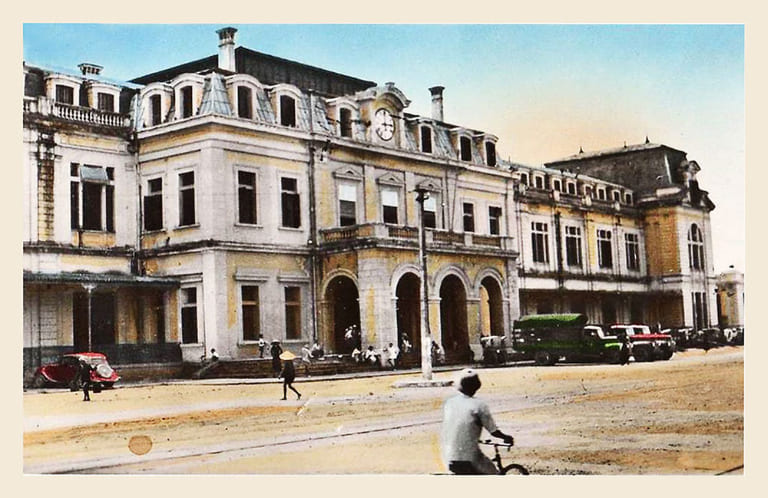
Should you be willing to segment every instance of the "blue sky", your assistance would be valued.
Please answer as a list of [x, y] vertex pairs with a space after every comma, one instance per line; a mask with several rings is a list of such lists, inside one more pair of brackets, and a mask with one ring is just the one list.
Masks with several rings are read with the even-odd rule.
[[[731, 264], [744, 271], [745, 223], [744, 194], [745, 155], [744, 28], [740, 25], [511, 25], [365, 25], [355, 24], [333, 25], [230, 24], [238, 28], [237, 45], [380, 83], [394, 81], [412, 102], [409, 112], [430, 115], [429, 86], [445, 86], [445, 120], [498, 135], [500, 155], [528, 164], [537, 164], [576, 153], [580, 146], [587, 151], [650, 140], [684, 150], [701, 165], [700, 182], [718, 207], [712, 214], [715, 271], [723, 271]], [[83, 61], [104, 65], [104, 76], [124, 80], [217, 53], [217, 30], [225, 24], [24, 24], [23, 51], [25, 61], [74, 69]]]

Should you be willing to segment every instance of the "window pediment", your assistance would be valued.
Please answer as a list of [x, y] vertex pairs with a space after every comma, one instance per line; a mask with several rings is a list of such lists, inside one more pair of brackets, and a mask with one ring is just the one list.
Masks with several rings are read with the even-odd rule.
[[417, 184], [417, 188], [433, 192], [440, 192], [442, 189], [440, 182], [430, 178], [423, 180]]
[[345, 166], [335, 170], [332, 174], [336, 178], [347, 179], [345, 180], [361, 181], [363, 180], [363, 176], [356, 168], [349, 166]]
[[389, 172], [384, 174], [377, 178], [377, 183], [381, 185], [386, 185], [398, 187], [401, 187], [405, 184], [401, 176], [391, 172]]

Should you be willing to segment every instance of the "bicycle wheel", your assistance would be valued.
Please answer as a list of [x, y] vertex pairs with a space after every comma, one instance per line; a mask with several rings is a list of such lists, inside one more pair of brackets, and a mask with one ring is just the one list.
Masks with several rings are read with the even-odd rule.
[[529, 471], [523, 466], [518, 464], [510, 464], [502, 469], [501, 474], [506, 475], [529, 475]]

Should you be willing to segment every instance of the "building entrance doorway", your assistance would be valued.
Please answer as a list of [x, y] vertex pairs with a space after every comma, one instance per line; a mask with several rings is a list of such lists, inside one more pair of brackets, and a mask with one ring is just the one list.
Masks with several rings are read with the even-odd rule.
[[462, 281], [454, 275], [449, 275], [443, 281], [440, 288], [440, 309], [442, 345], [447, 356], [455, 357], [459, 354], [463, 354], [469, 351], [466, 299], [466, 292]]
[[399, 279], [396, 289], [396, 313], [398, 337], [398, 343], [400, 350], [405, 352], [403, 338], [406, 337], [412, 346], [412, 350], [417, 352], [421, 350], [421, 324], [420, 315], [421, 295], [420, 288], [421, 282], [419, 277], [412, 273], [407, 273]]
[[481, 335], [486, 336], [494, 335], [497, 336], [504, 336], [503, 306], [501, 289], [497, 281], [491, 277], [486, 277], [481, 282], [480, 291]]
[[359, 296], [355, 283], [349, 277], [337, 276], [332, 279], [327, 286], [325, 299], [330, 305], [330, 328], [332, 332], [332, 344], [326, 345], [332, 347], [331, 351], [337, 353], [351, 353], [355, 346], [355, 342], [345, 341], [345, 331], [353, 325], [359, 335], [360, 329]]
[[[98, 346], [111, 345], [115, 344], [115, 295], [111, 293], [92, 293], [91, 298], [90, 328], [91, 344], [91, 350], [97, 350]], [[88, 351], [88, 294], [84, 292], [78, 292], [73, 295], [73, 338], [75, 350], [79, 352]]]

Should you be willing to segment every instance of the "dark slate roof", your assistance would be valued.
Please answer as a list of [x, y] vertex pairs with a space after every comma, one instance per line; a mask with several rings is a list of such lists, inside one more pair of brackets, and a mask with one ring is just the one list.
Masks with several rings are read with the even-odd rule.
[[685, 155], [684, 152], [665, 145], [646, 142], [642, 144], [627, 145], [614, 148], [588, 152], [581, 152], [570, 156], [545, 163], [548, 166], [556, 164], [603, 157], [657, 149], [665, 149], [675, 151]]
[[[375, 82], [357, 78], [297, 62], [254, 51], [244, 47], [236, 47], [235, 52], [236, 72], [252, 75], [265, 85], [272, 85], [280, 83], [287, 83], [295, 85], [303, 91], [312, 89], [321, 95], [330, 97], [353, 94], [371, 87], [376, 86]], [[218, 54], [159, 71], [133, 79], [132, 83], [145, 85], [157, 81], [168, 81], [183, 73], [196, 73], [218, 69]]]

